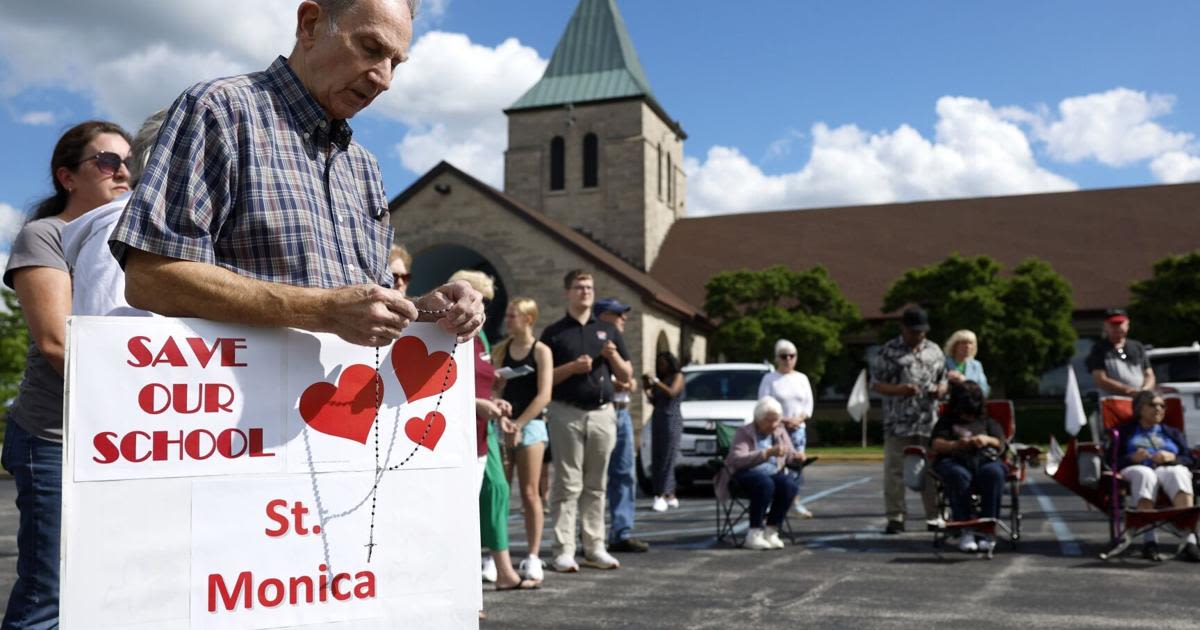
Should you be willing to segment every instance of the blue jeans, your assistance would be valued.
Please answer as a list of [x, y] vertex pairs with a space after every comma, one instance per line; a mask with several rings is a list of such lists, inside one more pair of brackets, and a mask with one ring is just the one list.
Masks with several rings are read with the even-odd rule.
[[59, 612], [59, 578], [62, 464], [63, 445], [36, 438], [22, 428], [9, 416], [0, 464], [13, 475], [17, 488], [16, 502], [19, 512], [17, 575], [0, 629], [39, 630], [57, 628]]
[[980, 518], [997, 518], [1000, 511], [1000, 505], [1004, 490], [1006, 471], [1002, 462], [993, 461], [980, 465], [977, 471], [973, 472], [961, 463], [951, 458], [947, 457], [935, 462], [934, 470], [941, 478], [946, 497], [951, 509], [951, 520], [958, 521], [968, 520], [972, 517], [970, 499], [972, 487], [981, 495]]
[[743, 491], [750, 500], [749, 516], [751, 528], [762, 528], [765, 515], [766, 525], [778, 526], [782, 523], [798, 492], [798, 485], [792, 474], [786, 470], [773, 475], [769, 475], [754, 469], [745, 469], [735, 473], [734, 477]]
[[632, 419], [627, 407], [617, 410], [616, 440], [613, 452], [609, 462], [606, 492], [610, 521], [609, 545], [630, 538], [634, 524], [635, 503], [634, 442]]

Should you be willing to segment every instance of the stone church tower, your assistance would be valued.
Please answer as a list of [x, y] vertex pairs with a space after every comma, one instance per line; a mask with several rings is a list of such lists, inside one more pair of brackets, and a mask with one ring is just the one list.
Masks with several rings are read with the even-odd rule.
[[682, 167], [684, 130], [670, 118], [654, 96], [614, 0], [581, 0], [556, 48], [543, 77], [508, 110], [509, 145], [505, 155], [504, 191], [518, 201], [577, 231], [644, 272], [651, 267], [673, 222], [685, 214], [685, 174]]

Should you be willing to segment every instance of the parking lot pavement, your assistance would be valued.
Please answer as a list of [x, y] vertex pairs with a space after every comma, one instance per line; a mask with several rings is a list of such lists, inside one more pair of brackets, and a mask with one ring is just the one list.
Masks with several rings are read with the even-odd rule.
[[[570, 576], [550, 573], [540, 591], [495, 593], [485, 589], [486, 628], [731, 628], [750, 623], [758, 627], [901, 628], [922, 627], [1019, 628], [1119, 628], [1140, 627], [1195, 628], [1200, 604], [1200, 566], [1175, 560], [1156, 565], [1132, 555], [1105, 563], [1096, 558], [1108, 542], [1104, 519], [1039, 472], [1023, 491], [1024, 537], [1016, 551], [1003, 544], [992, 561], [947, 549], [939, 559], [923, 526], [919, 496], [910, 496], [909, 533], [897, 536], [882, 535], [880, 463], [814, 465], [802, 494], [816, 517], [810, 520], [791, 519], [800, 543], [781, 551], [751, 552], [714, 542], [715, 503], [706, 488], [682, 496], [680, 509], [658, 514], [650, 511], [648, 500], [640, 500], [635, 534], [654, 545], [648, 554], [619, 554], [623, 567], [614, 571], [583, 570]], [[522, 522], [515, 513], [510, 530], [514, 560], [524, 557]], [[1175, 548], [1171, 534], [1160, 534], [1164, 549]]]
[[[619, 554], [623, 566], [614, 572], [585, 569], [574, 575], [548, 574], [542, 590], [498, 593], [485, 588], [486, 628], [733, 628], [750, 623], [757, 627], [878, 628], [946, 627], [957, 628], [1195, 628], [1200, 604], [1200, 566], [1177, 561], [1152, 564], [1133, 555], [1105, 563], [1096, 558], [1108, 540], [1103, 518], [1038, 472], [1026, 486], [1022, 506], [1025, 537], [1016, 551], [1003, 544], [992, 561], [947, 550], [939, 559], [927, 532], [915, 531], [899, 536], [882, 535], [880, 463], [846, 464], [823, 463], [809, 469], [803, 495], [816, 519], [791, 519], [800, 542], [781, 551], [751, 552], [714, 542], [715, 509], [709, 488], [699, 488], [681, 495], [681, 508], [661, 514], [650, 512], [648, 500], [639, 500], [636, 533], [654, 546], [648, 554]], [[15, 573], [16, 494], [10, 478], [0, 478], [0, 610], [6, 601]], [[524, 557], [523, 523], [515, 510], [509, 523], [514, 561]], [[910, 526], [921, 525], [919, 497], [910, 496]], [[1162, 533], [1163, 548], [1174, 549], [1174, 538]], [[549, 557], [550, 528], [543, 557]]]

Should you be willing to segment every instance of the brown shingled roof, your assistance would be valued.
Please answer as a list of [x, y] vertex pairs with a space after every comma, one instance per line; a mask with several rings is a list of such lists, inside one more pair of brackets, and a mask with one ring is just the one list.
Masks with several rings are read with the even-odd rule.
[[443, 160], [389, 203], [389, 211], [394, 211], [437, 177], [445, 173], [451, 173], [500, 205], [524, 220], [536, 229], [543, 231], [594, 264], [635, 289], [649, 303], [690, 321], [701, 330], [711, 330], [713, 326], [700, 310], [699, 303], [690, 303], [649, 275], [572, 229], [524, 205], [519, 201], [494, 188]]
[[1036, 256], [1048, 262], [1072, 284], [1076, 312], [1096, 311], [1129, 302], [1129, 284], [1150, 277], [1153, 263], [1168, 254], [1182, 254], [1200, 248], [1200, 184], [1181, 184], [1057, 193], [729, 215], [679, 220], [673, 226], [650, 274], [693, 304], [703, 306], [706, 280], [720, 271], [781, 265], [800, 270], [823, 264], [865, 318], [880, 318], [884, 291], [907, 269], [940, 261], [952, 253], [993, 256], [1008, 270], [1027, 256]]

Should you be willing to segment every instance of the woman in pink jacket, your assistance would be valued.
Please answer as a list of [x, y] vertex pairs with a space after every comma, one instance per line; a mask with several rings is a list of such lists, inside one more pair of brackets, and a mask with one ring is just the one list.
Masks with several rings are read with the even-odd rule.
[[766, 396], [759, 400], [754, 409], [754, 421], [736, 430], [722, 473], [717, 478], [719, 496], [726, 495], [730, 475], [750, 498], [750, 528], [743, 546], [752, 550], [781, 549], [785, 546], [777, 532], [798, 491], [796, 479], [784, 469], [792, 460], [803, 460], [803, 454], [796, 452], [782, 422], [782, 406], [774, 397]]

